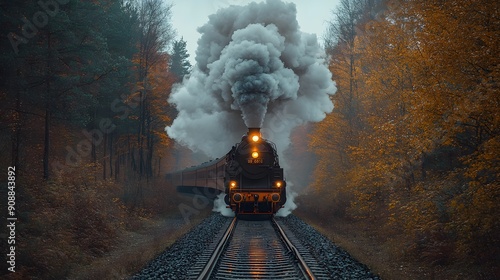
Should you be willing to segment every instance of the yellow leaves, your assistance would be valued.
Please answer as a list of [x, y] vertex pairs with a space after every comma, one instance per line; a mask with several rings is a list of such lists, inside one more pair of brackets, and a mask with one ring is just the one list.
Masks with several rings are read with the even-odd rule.
[[454, 231], [458, 236], [460, 252], [465, 253], [470, 252], [470, 250], [479, 249], [478, 246], [484, 246], [485, 241], [488, 247], [480, 247], [486, 251], [491, 250], [494, 243], [499, 241], [494, 239], [498, 234], [498, 228], [500, 228], [500, 222], [498, 218], [499, 213], [498, 208], [498, 200], [500, 197], [500, 186], [498, 181], [486, 184], [469, 184], [468, 188], [464, 192], [453, 199], [450, 204], [450, 211], [452, 214], [452, 221], [449, 226], [449, 229]]
[[367, 27], [370, 32], [358, 35], [350, 49], [339, 45], [333, 53], [330, 67], [339, 89], [335, 97], [335, 110], [321, 123], [317, 124], [309, 145], [320, 158], [314, 174], [316, 184], [324, 193], [340, 199], [349, 205], [348, 212], [351, 216], [366, 218], [401, 229], [408, 237], [414, 249], [436, 262], [442, 254], [481, 251], [470, 256], [477, 259], [482, 255], [493, 256], [495, 251], [490, 244], [499, 245], [500, 187], [500, 50], [498, 46], [499, 7], [491, 1], [430, 1], [410, 1], [402, 10], [388, 11], [388, 20], [380, 20]]
[[464, 161], [469, 167], [464, 175], [468, 176], [472, 180], [470, 184], [485, 184], [491, 182], [499, 182], [500, 180], [499, 176], [500, 172], [500, 136], [498, 136], [485, 141], [481, 146], [476, 152], [464, 158]]
[[391, 201], [388, 205], [388, 210], [392, 210], [397, 208], [398, 206], [399, 208], [399, 203], [400, 205], [399, 201]]

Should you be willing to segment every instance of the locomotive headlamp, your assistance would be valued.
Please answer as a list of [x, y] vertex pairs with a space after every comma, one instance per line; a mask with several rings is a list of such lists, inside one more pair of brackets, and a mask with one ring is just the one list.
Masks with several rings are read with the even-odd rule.
[[233, 200], [238, 203], [242, 201], [243, 200], [243, 196], [239, 193], [235, 193], [233, 196]]
[[258, 135], [254, 135], [251, 137], [252, 141], [257, 142], [258, 142], [260, 138]]
[[274, 202], [278, 202], [280, 199], [280, 195], [278, 193], [274, 193], [273, 195], [272, 193], [271, 200]]
[[230, 184], [231, 188], [235, 188], [237, 185], [236, 181], [230, 181]]
[[279, 180], [277, 183], [276, 181], [276, 185], [279, 189], [282, 185], [282, 184]]
[[259, 157], [259, 153], [255, 151], [254, 152], [253, 151], [251, 155], [252, 157], [253, 158], [258, 158]]

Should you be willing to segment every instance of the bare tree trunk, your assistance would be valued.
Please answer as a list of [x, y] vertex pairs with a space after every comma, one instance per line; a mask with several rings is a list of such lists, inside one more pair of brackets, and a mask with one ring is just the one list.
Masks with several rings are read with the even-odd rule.
[[102, 170], [103, 168], [103, 179], [105, 180], [107, 176], [106, 171], [107, 166], [106, 162], [107, 146], [108, 137], [107, 134], [104, 134], [103, 138], [104, 144], [103, 151], [103, 155], [102, 157], [103, 161], [102, 166], [103, 164]]
[[161, 159], [163, 158], [159, 157], [158, 160], [158, 177], [162, 176], [161, 175], [160, 173], [161, 167]]
[[[96, 142], [95, 137], [92, 137], [91, 142], [91, 152], [92, 160], [95, 164], [97, 162], [96, 147]], [[94, 121], [97, 117], [97, 109], [94, 109], [93, 116]]]
[[11, 150], [11, 165], [17, 167], [19, 164], [19, 150], [21, 135], [21, 127], [22, 129], [21, 120], [20, 96], [20, 92], [21, 91], [17, 90], [16, 97], [16, 111], [17, 117], [16, 119], [15, 130], [11, 136], [12, 149]]
[[50, 129], [51, 121], [50, 123], [51, 115], [50, 107], [51, 103], [51, 88], [50, 81], [49, 76], [50, 78], [51, 64], [51, 39], [50, 32], [47, 32], [47, 65], [45, 81], [46, 83], [45, 121], [44, 136], [44, 143], [43, 166], [43, 179], [49, 179], [49, 164], [50, 142]]
[[114, 177], [113, 176], [113, 133], [109, 134], [109, 141], [108, 139], [109, 147], [108, 146], [109, 153], [109, 162], [110, 178]]

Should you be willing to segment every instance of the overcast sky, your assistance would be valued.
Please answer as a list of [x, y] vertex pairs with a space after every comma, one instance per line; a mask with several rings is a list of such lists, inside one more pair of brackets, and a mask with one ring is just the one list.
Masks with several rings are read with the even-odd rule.
[[[251, 2], [262, 2], [265, 0], [167, 0], [168, 3], [173, 3], [172, 18], [173, 27], [177, 30], [177, 39], [183, 37], [187, 44], [187, 48], [190, 56], [189, 59], [193, 66], [195, 62], [195, 53], [197, 46], [197, 41], [200, 37], [200, 33], [197, 32], [197, 28], [205, 24], [208, 20], [209, 15], [215, 13], [218, 9], [234, 5], [245, 5]], [[332, 20], [332, 12], [337, 6], [339, 0], [284, 0], [284, 2], [294, 2], [297, 8], [297, 18], [301, 31], [309, 33], [315, 33], [322, 45], [322, 38], [327, 26], [327, 21]]]

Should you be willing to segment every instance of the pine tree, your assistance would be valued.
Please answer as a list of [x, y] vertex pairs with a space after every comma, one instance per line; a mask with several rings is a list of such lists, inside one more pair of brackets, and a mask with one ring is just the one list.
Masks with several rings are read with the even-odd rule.
[[170, 69], [170, 72], [176, 76], [176, 80], [179, 81], [186, 75], [190, 72], [191, 65], [188, 59], [189, 55], [186, 49], [186, 40], [185, 42], [182, 37], [179, 41], [174, 41], [173, 45], [173, 49], [169, 65]]

